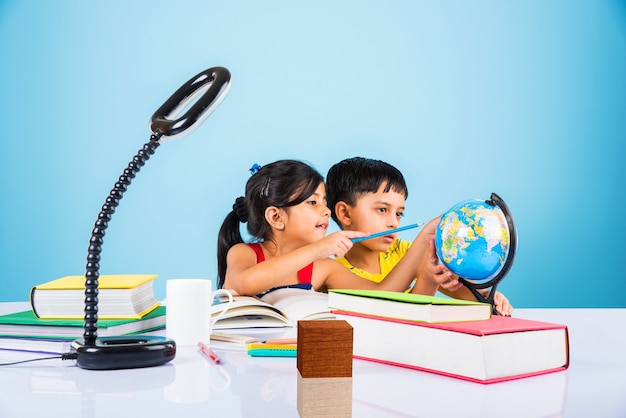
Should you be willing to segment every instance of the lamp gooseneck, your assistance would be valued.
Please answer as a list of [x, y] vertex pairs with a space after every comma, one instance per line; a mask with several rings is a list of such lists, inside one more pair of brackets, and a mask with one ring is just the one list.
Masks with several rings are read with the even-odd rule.
[[94, 226], [89, 243], [85, 277], [85, 299], [84, 332], [83, 336], [85, 345], [94, 345], [97, 337], [98, 305], [98, 285], [100, 256], [105, 232], [111, 217], [132, 180], [140, 170], [147, 160], [153, 155], [160, 144], [159, 140], [162, 134], [153, 132], [149, 141], [137, 153], [118, 179], [102, 207]]

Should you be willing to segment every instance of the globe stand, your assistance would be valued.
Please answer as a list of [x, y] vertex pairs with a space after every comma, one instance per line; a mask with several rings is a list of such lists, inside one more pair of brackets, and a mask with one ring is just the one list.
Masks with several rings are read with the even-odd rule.
[[[509, 249], [505, 262], [501, 270], [491, 279], [483, 283], [475, 283], [465, 278], [459, 277], [459, 281], [468, 288], [479, 302], [489, 303], [492, 307], [493, 314], [498, 315], [494, 301], [497, 286], [508, 273], [513, 263], [516, 251], [517, 243], [517, 232], [509, 208], [505, 203], [496, 193], [492, 193], [490, 199], [485, 201], [488, 205], [495, 207], [499, 207], [502, 211], [508, 225], [510, 238]], [[479, 290], [490, 288], [487, 296]]]

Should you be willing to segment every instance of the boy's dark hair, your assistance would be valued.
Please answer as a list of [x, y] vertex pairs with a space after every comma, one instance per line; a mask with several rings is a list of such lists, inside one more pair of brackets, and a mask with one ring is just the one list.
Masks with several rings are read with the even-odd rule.
[[394, 191], [408, 197], [408, 190], [404, 177], [398, 169], [383, 161], [360, 157], [353, 157], [342, 161], [332, 166], [328, 172], [326, 180], [326, 191], [327, 205], [331, 211], [331, 215], [334, 221], [339, 225], [335, 211], [336, 204], [341, 201], [354, 206], [359, 197], [367, 193], [375, 193], [385, 183], [384, 192]]
[[239, 227], [241, 223], [247, 222], [248, 232], [258, 240], [264, 240], [271, 239], [271, 229], [265, 218], [265, 210], [272, 206], [283, 208], [294, 206], [299, 204], [312, 195], [323, 181], [323, 176], [316, 170], [304, 162], [293, 160], [280, 160], [262, 167], [247, 180], [245, 197], [238, 197], [233, 205], [233, 209], [226, 217], [219, 231], [217, 247], [219, 287], [223, 287], [225, 279], [226, 267], [226, 257], [230, 248], [237, 243], [243, 243]]

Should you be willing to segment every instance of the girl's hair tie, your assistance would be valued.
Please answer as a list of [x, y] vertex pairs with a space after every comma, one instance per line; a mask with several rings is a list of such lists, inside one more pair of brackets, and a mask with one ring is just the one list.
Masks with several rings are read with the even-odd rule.
[[234, 212], [238, 219], [240, 223], [246, 223], [248, 219], [248, 215], [246, 210], [245, 201], [244, 197], [238, 197], [232, 207]]
[[263, 167], [255, 162], [249, 170], [251, 175], [258, 173], [258, 171]]

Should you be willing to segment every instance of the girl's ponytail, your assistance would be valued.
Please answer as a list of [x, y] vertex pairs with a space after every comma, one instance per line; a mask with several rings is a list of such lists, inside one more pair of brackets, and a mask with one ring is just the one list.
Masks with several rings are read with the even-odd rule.
[[225, 280], [226, 269], [227, 265], [226, 260], [228, 252], [235, 244], [244, 242], [241, 236], [239, 224], [247, 222], [247, 216], [245, 206], [245, 202], [243, 196], [236, 199], [232, 210], [226, 217], [218, 233], [217, 253], [218, 265], [218, 288], [223, 288]]

